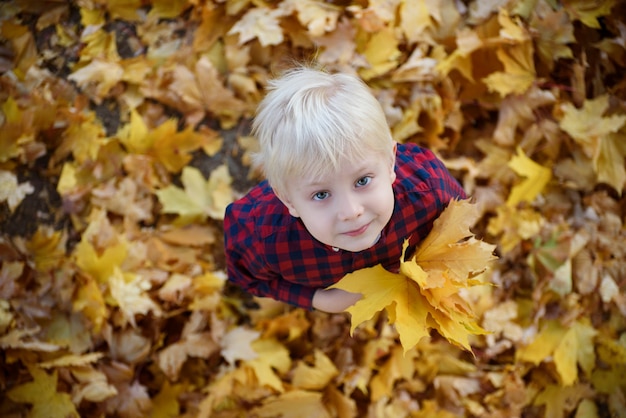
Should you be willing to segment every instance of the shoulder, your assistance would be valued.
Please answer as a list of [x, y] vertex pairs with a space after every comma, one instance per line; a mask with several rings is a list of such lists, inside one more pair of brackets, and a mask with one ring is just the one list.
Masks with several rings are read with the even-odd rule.
[[450, 174], [443, 164], [432, 151], [415, 144], [409, 143], [404, 144], [398, 144], [398, 149], [396, 153], [396, 174], [400, 182], [411, 188], [417, 186], [424, 187], [429, 183], [443, 176], [449, 176]]
[[252, 188], [246, 195], [232, 203], [226, 209], [224, 221], [224, 233], [227, 240], [232, 239], [236, 236], [240, 236], [244, 233], [257, 235], [259, 239], [264, 239], [276, 232], [282, 228], [286, 228], [295, 222], [295, 218], [290, 215], [287, 209], [281, 201], [277, 197], [267, 181], [263, 181], [258, 185]]
[[403, 144], [398, 144], [396, 158], [396, 163], [397, 173], [401, 178], [410, 177], [417, 177], [422, 180], [426, 180], [434, 176], [449, 175], [448, 171], [443, 164], [432, 151], [412, 143], [407, 143]]
[[411, 237], [411, 246], [420, 241], [428, 235], [434, 221], [443, 210], [451, 199], [466, 197], [463, 189], [433, 152], [414, 144], [399, 144], [396, 159], [396, 172], [397, 178], [394, 184], [394, 191], [396, 202], [393, 220], [389, 233], [393, 236], [404, 238]]
[[465, 194], [457, 180], [451, 174], [440, 159], [431, 151], [412, 143], [407, 143], [403, 144], [398, 144], [396, 159], [396, 172], [397, 180], [395, 184], [398, 193], [402, 194], [413, 195], [413, 199], [422, 199], [422, 196], [416, 197], [415, 194], [421, 195], [433, 192], [439, 196], [441, 200], [446, 202], [455, 197], [464, 198]]

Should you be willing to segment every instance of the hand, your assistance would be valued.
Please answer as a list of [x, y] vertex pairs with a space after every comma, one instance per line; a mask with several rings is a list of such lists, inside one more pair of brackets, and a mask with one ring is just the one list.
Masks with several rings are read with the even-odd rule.
[[330, 313], [337, 313], [345, 311], [349, 307], [356, 303], [363, 296], [359, 293], [353, 293], [340, 289], [317, 289], [313, 297], [312, 304], [315, 309]]

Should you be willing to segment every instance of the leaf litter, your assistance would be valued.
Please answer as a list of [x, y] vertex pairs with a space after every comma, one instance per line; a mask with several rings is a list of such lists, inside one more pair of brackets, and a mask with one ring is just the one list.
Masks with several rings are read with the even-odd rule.
[[[626, 406], [626, 232], [625, 228], [626, 84], [626, 8], [620, 1], [428, 2], [214, 1], [179, 0], [46, 2], [14, 0], [0, 3], [0, 314], [0, 412], [1, 416], [306, 417], [589, 417], [622, 416]], [[421, 305], [394, 301], [365, 312], [335, 315], [290, 308], [277, 302], [245, 296], [225, 280], [220, 218], [225, 205], [259, 180], [248, 159], [257, 146], [247, 127], [268, 79], [293, 60], [314, 58], [330, 69], [358, 73], [381, 101], [396, 140], [417, 142], [435, 150], [472, 197], [474, 214], [461, 241], [439, 246], [439, 264], [416, 258], [404, 269], [417, 274], [409, 294], [426, 301]], [[498, 260], [473, 259], [457, 245], [493, 246]], [[423, 318], [407, 335], [402, 322]]]

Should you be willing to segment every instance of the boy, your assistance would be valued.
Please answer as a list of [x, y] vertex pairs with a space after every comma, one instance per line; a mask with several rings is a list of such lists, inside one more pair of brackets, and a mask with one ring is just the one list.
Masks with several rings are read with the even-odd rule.
[[350, 272], [379, 264], [391, 271], [398, 271], [404, 239], [409, 239], [411, 248], [428, 234], [434, 221], [452, 198], [465, 198], [464, 191], [439, 160], [429, 151], [412, 144], [395, 144], [380, 104], [359, 78], [345, 74], [331, 74], [300, 66], [270, 82], [268, 93], [259, 106], [251, 131], [260, 141], [259, 162], [267, 179], [226, 209], [224, 225], [227, 268], [229, 279], [253, 295], [269, 297], [308, 309], [313, 308], [328, 312], [341, 312], [359, 300], [361, 295], [337, 289], [325, 289]]

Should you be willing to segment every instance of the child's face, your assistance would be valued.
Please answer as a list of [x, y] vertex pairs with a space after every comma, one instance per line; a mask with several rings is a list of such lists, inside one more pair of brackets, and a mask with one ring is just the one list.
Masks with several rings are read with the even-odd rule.
[[395, 161], [371, 151], [361, 160], [341, 160], [339, 169], [320, 178], [300, 177], [289, 180], [286, 186], [287, 198], [282, 199], [292, 215], [300, 218], [309, 232], [318, 240], [327, 245], [354, 252], [365, 250], [375, 244], [382, 230], [390, 220], [394, 207], [394, 197], [392, 185], [396, 177], [394, 170]]

